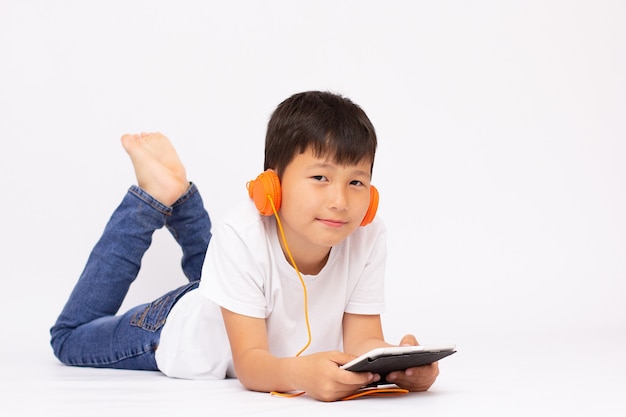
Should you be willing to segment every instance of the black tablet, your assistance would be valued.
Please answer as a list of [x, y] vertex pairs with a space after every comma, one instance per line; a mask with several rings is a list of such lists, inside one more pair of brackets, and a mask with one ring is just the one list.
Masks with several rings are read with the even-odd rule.
[[341, 366], [341, 369], [357, 372], [371, 372], [379, 374], [382, 379], [375, 384], [386, 384], [385, 377], [388, 373], [395, 371], [403, 370], [414, 367], [430, 364], [451, 355], [456, 352], [456, 345], [443, 345], [441, 346], [406, 346], [377, 348]]

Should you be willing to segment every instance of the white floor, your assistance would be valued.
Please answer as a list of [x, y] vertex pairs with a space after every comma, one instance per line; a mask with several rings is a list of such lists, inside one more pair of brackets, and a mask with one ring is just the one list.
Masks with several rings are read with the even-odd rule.
[[[493, 337], [487, 342], [465, 338], [458, 346], [458, 353], [440, 362], [441, 376], [429, 392], [390, 398], [366, 398], [334, 403], [322, 403], [305, 396], [288, 399], [244, 390], [236, 380], [212, 381], [191, 381], [170, 379], [158, 373], [148, 372], [71, 368], [57, 363], [47, 345], [38, 337], [26, 347], [3, 344], [3, 367], [0, 379], [0, 414], [4, 416], [124, 416], [129, 415], [171, 416], [184, 411], [186, 416], [207, 415], [301, 416], [316, 415], [322, 412], [344, 416], [382, 415], [463, 416], [626, 416], [626, 359], [623, 354], [624, 336], [592, 337], [581, 335], [556, 335], [552, 338], [536, 335], [535, 341], [529, 334], [518, 339], [514, 335]], [[493, 354], [488, 352], [487, 345], [492, 345]]]
[[[575, 1], [345, 1], [141, 1], [109, 0], [105, 2], [0, 0], [0, 178], [2, 231], [0, 235], [0, 416], [261, 416], [450, 416], [479, 417], [540, 416], [626, 416], [626, 215], [626, 123], [626, 2], [613, 0]], [[373, 179], [381, 194], [379, 211], [389, 230], [387, 337], [396, 342], [404, 331], [415, 332], [421, 343], [456, 342], [459, 352], [441, 362], [441, 376], [429, 392], [393, 398], [372, 398], [325, 404], [305, 396], [288, 399], [243, 390], [236, 380], [206, 382], [173, 380], [156, 373], [68, 368], [55, 361], [48, 343], [48, 330], [69, 294], [107, 220], [134, 179], [131, 163], [118, 142], [122, 133], [159, 130], [171, 137], [215, 221], [246, 195], [244, 184], [261, 170], [266, 119], [280, 101], [304, 89], [323, 89], [345, 94], [364, 107], [374, 123], [380, 139]], [[134, 301], [150, 301], [182, 282], [179, 249], [166, 231], [161, 231], [143, 262], [144, 278], [134, 283]]]

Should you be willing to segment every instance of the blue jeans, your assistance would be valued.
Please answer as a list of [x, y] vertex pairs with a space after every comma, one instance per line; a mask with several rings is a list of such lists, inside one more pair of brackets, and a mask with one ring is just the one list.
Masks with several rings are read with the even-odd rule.
[[[161, 330], [172, 307], [184, 294], [198, 286], [207, 247], [211, 238], [211, 222], [196, 185], [191, 184], [187, 192], [170, 207], [163, 205], [137, 186], [132, 186], [110, 218], [101, 237], [91, 252], [85, 267], [65, 306], [51, 330], [51, 343], [55, 355], [61, 362], [69, 365], [144, 370], [158, 370], [154, 353], [158, 346]], [[121, 315], [117, 314], [130, 286], [138, 275], [143, 255], [150, 246], [154, 231], [166, 226], [182, 249], [182, 268], [189, 282], [152, 302], [135, 307]]]

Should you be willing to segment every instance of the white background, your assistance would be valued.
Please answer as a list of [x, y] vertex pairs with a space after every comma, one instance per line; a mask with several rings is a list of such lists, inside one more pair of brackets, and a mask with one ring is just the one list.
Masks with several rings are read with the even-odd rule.
[[[460, 352], [441, 363], [442, 373], [435, 389], [477, 393], [476, 410], [504, 393], [519, 392], [521, 384], [534, 393], [518, 397], [527, 410], [610, 414], [626, 407], [616, 396], [626, 391], [626, 366], [619, 343], [626, 341], [626, 3], [619, 1], [230, 1], [64, 1], [0, 0], [0, 181], [2, 316], [2, 367], [15, 370], [35, 361], [55, 366], [47, 335], [109, 216], [134, 180], [132, 167], [118, 140], [125, 132], [160, 131], [171, 138], [215, 221], [246, 195], [245, 184], [262, 170], [265, 123], [278, 103], [295, 92], [319, 88], [346, 95], [364, 108], [377, 129], [380, 144], [372, 180], [382, 194], [379, 213], [389, 227], [388, 312], [383, 319], [391, 342], [412, 331], [422, 343], [454, 342]], [[150, 300], [185, 280], [178, 268], [180, 252], [166, 231], [159, 231], [126, 305]], [[497, 359], [487, 360], [488, 347], [499, 349]]]

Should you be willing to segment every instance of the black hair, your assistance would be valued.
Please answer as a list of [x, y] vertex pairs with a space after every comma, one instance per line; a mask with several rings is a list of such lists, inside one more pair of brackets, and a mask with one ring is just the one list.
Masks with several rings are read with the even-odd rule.
[[266, 136], [264, 169], [274, 169], [280, 178], [287, 166], [298, 153], [302, 153], [311, 148], [316, 157], [328, 157], [336, 163], [343, 165], [356, 164], [366, 158], [370, 160], [372, 170], [377, 144], [377, 139], [374, 127], [364, 111], [349, 99], [335, 93], [316, 91], [308, 91], [292, 95], [277, 106], [269, 121]]

